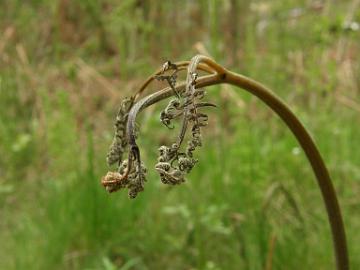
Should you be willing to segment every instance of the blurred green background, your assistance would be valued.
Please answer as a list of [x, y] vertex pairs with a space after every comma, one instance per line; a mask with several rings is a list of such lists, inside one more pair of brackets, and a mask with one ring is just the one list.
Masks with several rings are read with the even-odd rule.
[[113, 135], [113, 122], [121, 98], [136, 90], [144, 79], [167, 60], [188, 60], [197, 53], [208, 54], [230, 69], [251, 77], [269, 86], [290, 105], [313, 135], [327, 164], [340, 200], [349, 242], [351, 269], [360, 269], [360, 60], [360, 0], [309, 1], [279, 0], [268, 1], [204, 0], [197, 1], [95, 0], [80, 1], [62, 0], [1, 0], [0, 8], [0, 269], [185, 269], [189, 270], [202, 269], [334, 269], [331, 237], [323, 204], [312, 171], [297, 143], [283, 123], [257, 99], [238, 89], [228, 86], [210, 87], [208, 100], [218, 103], [219, 109], [210, 111], [210, 124], [204, 131], [204, 145], [196, 154], [200, 161], [182, 186], [164, 187], [153, 168], [156, 161], [158, 145], [174, 141], [177, 133], [166, 129], [159, 121], [159, 107], [147, 110], [140, 119], [140, 143], [144, 160], [149, 168], [149, 175], [145, 190], [134, 200], [129, 200], [125, 191], [108, 195], [99, 182], [108, 169], [104, 160]]

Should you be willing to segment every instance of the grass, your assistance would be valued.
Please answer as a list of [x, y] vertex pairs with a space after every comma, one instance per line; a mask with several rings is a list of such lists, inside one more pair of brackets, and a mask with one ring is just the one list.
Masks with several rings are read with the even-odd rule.
[[[136, 6], [134, 1], [123, 1], [117, 6], [114, 1], [91, 1], [87, 4], [70, 4], [66, 1], [29, 1], [25, 4], [11, 0], [0, 3], [0, 28], [4, 34], [0, 40], [0, 269], [264, 269], [271, 239], [275, 237], [273, 269], [333, 269], [333, 257], [329, 230], [323, 204], [309, 165], [294, 139], [283, 123], [254, 98], [243, 92], [227, 87], [208, 88], [210, 99], [217, 102], [220, 108], [211, 112], [211, 122], [206, 133], [205, 144], [199, 153], [200, 164], [192, 172], [186, 184], [173, 188], [164, 187], [152, 169], [145, 190], [136, 200], [128, 200], [125, 193], [107, 194], [98, 183], [106, 170], [105, 158], [112, 134], [112, 123], [120, 98], [136, 88], [147, 75], [167, 59], [176, 60], [188, 59], [198, 51], [206, 50], [224, 65], [265, 83], [286, 100], [312, 133], [330, 170], [342, 207], [348, 236], [351, 268], [359, 268], [359, 192], [360, 188], [359, 45], [359, 31], [342, 30], [345, 20], [359, 22], [360, 14], [355, 1], [325, 2], [320, 10], [305, 1], [263, 1], [251, 5], [241, 2], [241, 15], [236, 35], [237, 51], [226, 46], [235, 42], [227, 30], [231, 20], [227, 20], [233, 2], [210, 1], [166, 3], [151, 1]], [[166, 128], [160, 126], [157, 113], [143, 114], [141, 123], [143, 158], [150, 168], [156, 163], [157, 145], [172, 141]], [[304, 13], [296, 18], [294, 8]]]

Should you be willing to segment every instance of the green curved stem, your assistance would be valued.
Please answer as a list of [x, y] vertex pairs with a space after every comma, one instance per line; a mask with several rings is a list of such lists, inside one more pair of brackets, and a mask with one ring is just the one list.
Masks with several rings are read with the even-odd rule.
[[311, 165], [316, 177], [326, 208], [331, 229], [336, 260], [337, 270], [348, 270], [349, 266], [347, 248], [345, 231], [340, 208], [334, 187], [333, 186], [329, 173], [321, 156], [319, 151], [309, 133], [300, 121], [285, 103], [278, 97], [263, 85], [246, 77], [231, 72], [227, 72], [224, 81], [228, 83], [244, 89], [256, 96], [269, 106], [272, 110], [276, 112], [287, 125], [297, 139], [304, 151]]
[[[225, 70], [223, 72], [213, 75], [205, 76], [201, 77], [196, 80], [196, 88], [199, 88], [223, 83], [227, 83], [244, 89], [250, 93], [256, 96], [266, 104], [274, 111], [278, 114], [292, 132], [297, 139], [305, 153], [311, 165], [317, 180], [326, 209], [331, 229], [334, 251], [336, 259], [336, 265], [338, 270], [349, 270], [349, 265], [345, 231], [341, 212], [335, 190], [331, 181], [330, 176], [322, 158], [314, 142], [309, 133], [300, 121], [285, 103], [270, 90], [261, 84], [244, 76]], [[145, 108], [159, 101], [172, 96], [173, 92], [169, 87], [154, 93], [147, 97], [140, 100], [130, 111], [129, 116], [135, 118], [138, 113]], [[185, 83], [177, 85], [176, 90], [180, 92], [185, 90]], [[212, 65], [217, 65], [214, 61]]]

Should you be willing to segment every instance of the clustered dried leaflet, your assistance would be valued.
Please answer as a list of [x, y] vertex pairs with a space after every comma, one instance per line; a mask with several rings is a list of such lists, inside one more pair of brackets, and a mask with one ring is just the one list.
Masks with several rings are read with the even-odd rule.
[[[163, 66], [160, 72], [151, 77], [154, 79], [167, 82], [171, 90], [174, 97], [160, 114], [160, 121], [169, 129], [173, 129], [172, 120], [182, 117], [182, 125], [176, 142], [168, 146], [163, 145], [159, 149], [159, 154], [158, 163], [154, 166], [160, 176], [161, 180], [164, 184], [175, 185], [185, 182], [185, 177], [192, 169], [198, 160], [194, 156], [194, 152], [196, 148], [202, 145], [201, 132], [201, 128], [207, 125], [208, 116], [198, 110], [204, 107], [215, 107], [214, 104], [207, 102], [201, 102], [205, 95], [204, 89], [195, 89], [196, 80], [198, 76], [196, 72], [200, 56], [196, 56], [189, 66], [187, 74], [188, 75], [185, 91], [178, 92], [176, 88], [177, 73], [184, 68], [168, 61]], [[135, 122], [138, 112], [143, 108], [149, 105], [156, 99], [156, 95], [150, 95], [136, 102], [136, 95], [122, 100], [115, 122], [115, 135], [107, 157], [107, 162], [109, 166], [117, 163], [118, 167], [117, 172], [109, 172], [103, 179], [102, 183], [110, 193], [127, 187], [129, 198], [135, 198], [139, 192], [144, 191], [146, 169], [140, 158], [140, 151], [136, 143], [136, 126]], [[188, 127], [191, 127], [191, 137], [183, 151], [181, 147], [185, 137]], [[128, 158], [123, 161], [122, 157], [127, 147], [128, 151]]]

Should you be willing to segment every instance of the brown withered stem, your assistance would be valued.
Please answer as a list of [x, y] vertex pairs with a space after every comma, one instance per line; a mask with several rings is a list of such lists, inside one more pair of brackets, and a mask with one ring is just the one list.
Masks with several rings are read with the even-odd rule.
[[[305, 153], [314, 172], [326, 209], [331, 229], [337, 270], [348, 270], [349, 266], [346, 239], [342, 216], [335, 190], [324, 162], [314, 142], [309, 133], [300, 121], [285, 103], [281, 99], [265, 86], [249, 78], [227, 70], [208, 57], [199, 55], [194, 57], [190, 62], [184, 62], [174, 63], [168, 62], [158, 71], [148, 78], [130, 100], [132, 101], [126, 112], [123, 112], [119, 122], [123, 124], [117, 133], [120, 142], [128, 147], [128, 159], [121, 162], [121, 157], [112, 159], [119, 163], [118, 172], [109, 172], [102, 180], [102, 184], [110, 192], [123, 188], [129, 188], [129, 197], [134, 198], [144, 187], [146, 169], [140, 159], [140, 151], [136, 141], [136, 128], [135, 123], [138, 113], [150, 106], [169, 97], [175, 97], [168, 105], [160, 116], [161, 120], [166, 126], [171, 128], [170, 123], [174, 118], [183, 117], [181, 130], [177, 141], [169, 147], [163, 146], [159, 148], [160, 156], [155, 169], [159, 172], [162, 182], [166, 184], [179, 184], [185, 181], [184, 176], [189, 173], [198, 160], [193, 157], [193, 152], [197, 146], [201, 146], [201, 128], [207, 125], [207, 115], [198, 112], [201, 108], [215, 105], [208, 102], [200, 102], [199, 99], [203, 98], [205, 94], [203, 87], [225, 83], [233, 85], [243, 89], [256, 96], [272, 109], [286, 124], [298, 141]], [[169, 87], [153, 93], [139, 100], [147, 86], [156, 79], [168, 81]], [[187, 68], [187, 77], [186, 82], [176, 84], [176, 73]], [[191, 138], [185, 150], [181, 152], [181, 147], [186, 131], [191, 126]], [[201, 71], [211, 74], [199, 77], [197, 71]]]

